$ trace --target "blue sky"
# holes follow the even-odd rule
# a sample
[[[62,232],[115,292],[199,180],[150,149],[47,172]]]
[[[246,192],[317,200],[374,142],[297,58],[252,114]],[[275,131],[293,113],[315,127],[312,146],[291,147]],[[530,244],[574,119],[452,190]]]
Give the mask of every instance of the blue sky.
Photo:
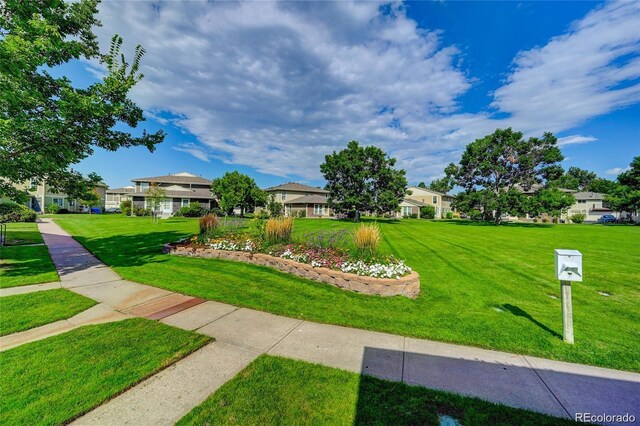
[[[142,2],[102,2],[99,16],[104,25],[96,31],[104,47],[115,32],[123,36],[127,54],[139,43],[147,49],[142,68],[145,77],[130,96],[144,109],[148,119],[142,126],[149,130],[164,129],[168,136],[153,154],[138,148],[109,152],[98,151],[76,167],[83,172],[97,171],[112,188],[128,184],[130,178],[187,171],[212,179],[232,169],[252,175],[261,186],[268,186],[291,180],[322,185],[319,165],[327,153],[343,148],[350,139],[379,146],[398,159],[412,184],[440,177],[447,163],[458,160],[466,144],[498,128],[510,126],[532,137],[549,130],[558,136],[566,159],[563,165],[589,168],[604,177],[613,178],[640,152],[640,2],[410,2],[402,3],[296,2],[278,3]],[[59,70],[79,84],[90,84],[104,72],[97,63],[75,62]]]

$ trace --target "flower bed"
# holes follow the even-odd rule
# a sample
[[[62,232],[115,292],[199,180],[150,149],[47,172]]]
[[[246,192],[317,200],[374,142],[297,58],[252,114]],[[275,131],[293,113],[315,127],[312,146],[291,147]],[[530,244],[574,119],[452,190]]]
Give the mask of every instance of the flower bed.
[[[268,253],[259,253],[258,246],[254,240],[244,237],[224,237],[197,244],[195,240],[184,240],[174,244],[166,244],[164,252],[176,255],[210,258],[218,258],[239,261],[272,267],[287,273],[318,281],[344,289],[361,293],[385,296],[401,295],[415,298],[420,292],[419,276],[401,261],[391,258],[366,262],[362,260],[350,260],[345,251],[332,248],[312,248],[301,244],[297,245],[292,244],[272,246]]]

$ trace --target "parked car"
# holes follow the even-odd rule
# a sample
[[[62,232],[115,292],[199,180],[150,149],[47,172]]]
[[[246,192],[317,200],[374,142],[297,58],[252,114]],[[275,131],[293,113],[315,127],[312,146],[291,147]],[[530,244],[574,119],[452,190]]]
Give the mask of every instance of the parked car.
[[[113,207],[111,208],[107,208],[105,211],[105,213],[122,213],[121,209],[117,207]]]
[[[606,214],[604,215],[603,215],[599,218],[597,220],[598,223],[615,223],[616,221],[616,217],[610,214]]]

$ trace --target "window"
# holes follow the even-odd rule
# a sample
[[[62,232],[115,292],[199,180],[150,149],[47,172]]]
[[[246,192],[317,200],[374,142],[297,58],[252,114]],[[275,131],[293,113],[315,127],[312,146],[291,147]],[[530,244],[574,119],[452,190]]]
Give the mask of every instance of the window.
[[[75,207],[76,203],[76,201],[74,198],[73,200],[69,200],[69,206],[71,207]]]
[[[577,200],[577,203],[580,204],[586,204],[587,201],[585,200]]]
[[[140,185],[140,190],[142,191],[146,191],[149,187],[149,183],[147,182],[141,182]]]
[[[181,201],[181,206],[184,207],[188,207],[190,204],[190,199],[185,199],[184,197]]]
[[[437,204],[437,198],[438,198],[437,196],[433,196],[432,198],[432,202],[433,204]]]
[[[286,192],[283,191],[281,195],[281,200],[284,201],[286,200]]]
[[[63,207],[64,201],[64,199],[62,198],[53,198],[51,202],[59,207]]]
[[[325,210],[325,206],[322,204],[315,204],[314,207],[314,215],[324,215]]]
[[[37,187],[39,183],[38,180],[34,179],[33,178],[30,182],[30,188],[33,190],[35,190]]]
[[[403,206],[402,209],[402,215],[405,216],[409,216],[413,213],[412,211],[412,207],[410,206]]]

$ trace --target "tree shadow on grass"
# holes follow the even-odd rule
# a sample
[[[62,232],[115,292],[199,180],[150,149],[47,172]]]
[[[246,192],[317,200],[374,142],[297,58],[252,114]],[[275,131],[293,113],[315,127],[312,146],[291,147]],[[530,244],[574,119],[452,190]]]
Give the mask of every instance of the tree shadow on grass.
[[[512,222],[504,222],[497,226],[494,222],[484,221],[460,220],[454,220],[443,219],[438,222],[455,225],[462,226],[489,227],[496,227],[519,228],[538,228],[551,229],[553,224],[530,223]]]
[[[562,339],[562,335],[551,329],[545,325],[541,323],[531,316],[530,314],[518,307],[510,304],[503,304],[502,307],[506,310],[512,313],[513,315],[524,318],[530,321],[543,330],[549,333],[553,336]]]

